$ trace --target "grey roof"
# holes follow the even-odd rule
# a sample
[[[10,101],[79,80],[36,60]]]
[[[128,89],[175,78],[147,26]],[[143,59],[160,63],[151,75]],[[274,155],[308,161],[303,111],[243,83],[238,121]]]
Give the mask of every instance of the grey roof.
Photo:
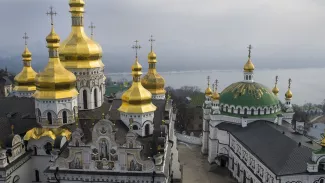
[[[12,83],[12,81],[6,76],[4,76],[0,78],[0,83],[4,84],[5,85],[11,85]]]
[[[244,128],[239,125],[224,123],[217,125],[218,129],[225,130],[232,134],[237,140],[241,142],[243,146],[253,154],[267,167],[274,173],[277,175],[283,175],[305,173],[307,168],[307,163],[311,159],[312,153],[312,149],[309,148],[302,145],[299,147],[297,142],[293,140],[274,128],[269,123],[265,121],[260,120],[249,124]]]
[[[34,99],[32,98],[5,97],[4,97],[0,97],[0,127],[1,131],[0,136],[0,141],[2,142],[6,142],[7,138],[8,137],[12,134],[11,125],[14,125],[14,133],[17,134],[23,135],[29,130],[35,127],[39,127],[39,125],[36,121],[35,114],[35,108]]]

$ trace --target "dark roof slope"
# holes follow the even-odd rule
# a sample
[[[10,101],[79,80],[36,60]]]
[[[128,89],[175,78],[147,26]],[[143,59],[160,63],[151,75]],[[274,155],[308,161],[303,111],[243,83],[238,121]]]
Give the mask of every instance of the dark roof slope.
[[[267,167],[274,173],[277,175],[282,175],[303,173],[306,172],[307,167],[307,163],[310,159],[312,154],[312,150],[302,145],[299,147],[297,142],[293,140],[271,126],[268,122],[260,120],[249,124],[244,128],[238,125],[226,123],[222,123],[216,126],[220,129],[227,131],[233,135],[237,140],[241,142],[243,146],[247,149],[253,154]]]

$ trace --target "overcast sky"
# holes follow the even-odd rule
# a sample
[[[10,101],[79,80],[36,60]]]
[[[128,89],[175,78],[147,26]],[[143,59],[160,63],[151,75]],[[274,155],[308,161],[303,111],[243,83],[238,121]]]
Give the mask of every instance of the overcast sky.
[[[133,61],[134,53],[131,47],[134,40],[138,39],[142,48],[139,54],[142,65],[146,64],[146,56],[149,50],[149,38],[152,33],[156,40],[154,47],[158,57],[159,65],[174,65],[179,68],[185,65],[192,65],[204,68],[237,68],[241,69],[247,58],[247,44],[252,44],[253,48],[252,52],[253,62],[257,68],[276,68],[325,66],[325,0],[319,0],[86,0],[86,6],[85,23],[87,28],[92,20],[96,26],[95,33],[95,40],[101,44],[105,55],[104,62],[107,68],[119,64],[129,67]],[[34,55],[46,55],[45,38],[50,29],[50,20],[45,14],[49,6],[53,6],[58,14],[55,18],[56,31],[64,41],[70,31],[71,20],[69,11],[68,0],[0,0],[0,52],[20,55],[23,48],[23,33],[28,32],[30,49]],[[89,36],[90,29],[86,29]]]

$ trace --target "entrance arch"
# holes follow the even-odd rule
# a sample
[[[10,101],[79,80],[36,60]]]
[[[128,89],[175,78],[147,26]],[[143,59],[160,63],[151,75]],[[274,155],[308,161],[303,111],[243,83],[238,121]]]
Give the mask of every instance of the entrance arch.
[[[51,123],[52,125],[52,114],[53,113],[49,112],[47,114],[47,119],[50,125]]]

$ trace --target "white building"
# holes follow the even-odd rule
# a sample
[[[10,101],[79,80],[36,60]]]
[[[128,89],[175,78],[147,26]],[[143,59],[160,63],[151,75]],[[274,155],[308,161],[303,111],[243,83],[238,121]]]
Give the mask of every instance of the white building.
[[[227,87],[219,94],[216,89],[213,93],[208,85],[206,92],[206,100],[203,106],[203,114],[204,112],[203,125],[202,154],[208,154],[208,163],[215,164],[227,168],[238,182],[245,183],[317,183],[325,181],[324,166],[323,159],[324,155],[323,150],[315,151],[321,146],[305,143],[309,140],[303,136],[292,133],[291,127],[290,123],[293,115],[292,104],[291,106],[292,93],[290,89],[291,79],[289,79],[289,85],[288,90],[285,95],[285,108],[281,110],[277,96],[279,91],[276,84],[272,91],[261,84],[255,82],[254,73],[254,66],[250,58],[250,54],[247,62],[244,67],[244,79]]]

